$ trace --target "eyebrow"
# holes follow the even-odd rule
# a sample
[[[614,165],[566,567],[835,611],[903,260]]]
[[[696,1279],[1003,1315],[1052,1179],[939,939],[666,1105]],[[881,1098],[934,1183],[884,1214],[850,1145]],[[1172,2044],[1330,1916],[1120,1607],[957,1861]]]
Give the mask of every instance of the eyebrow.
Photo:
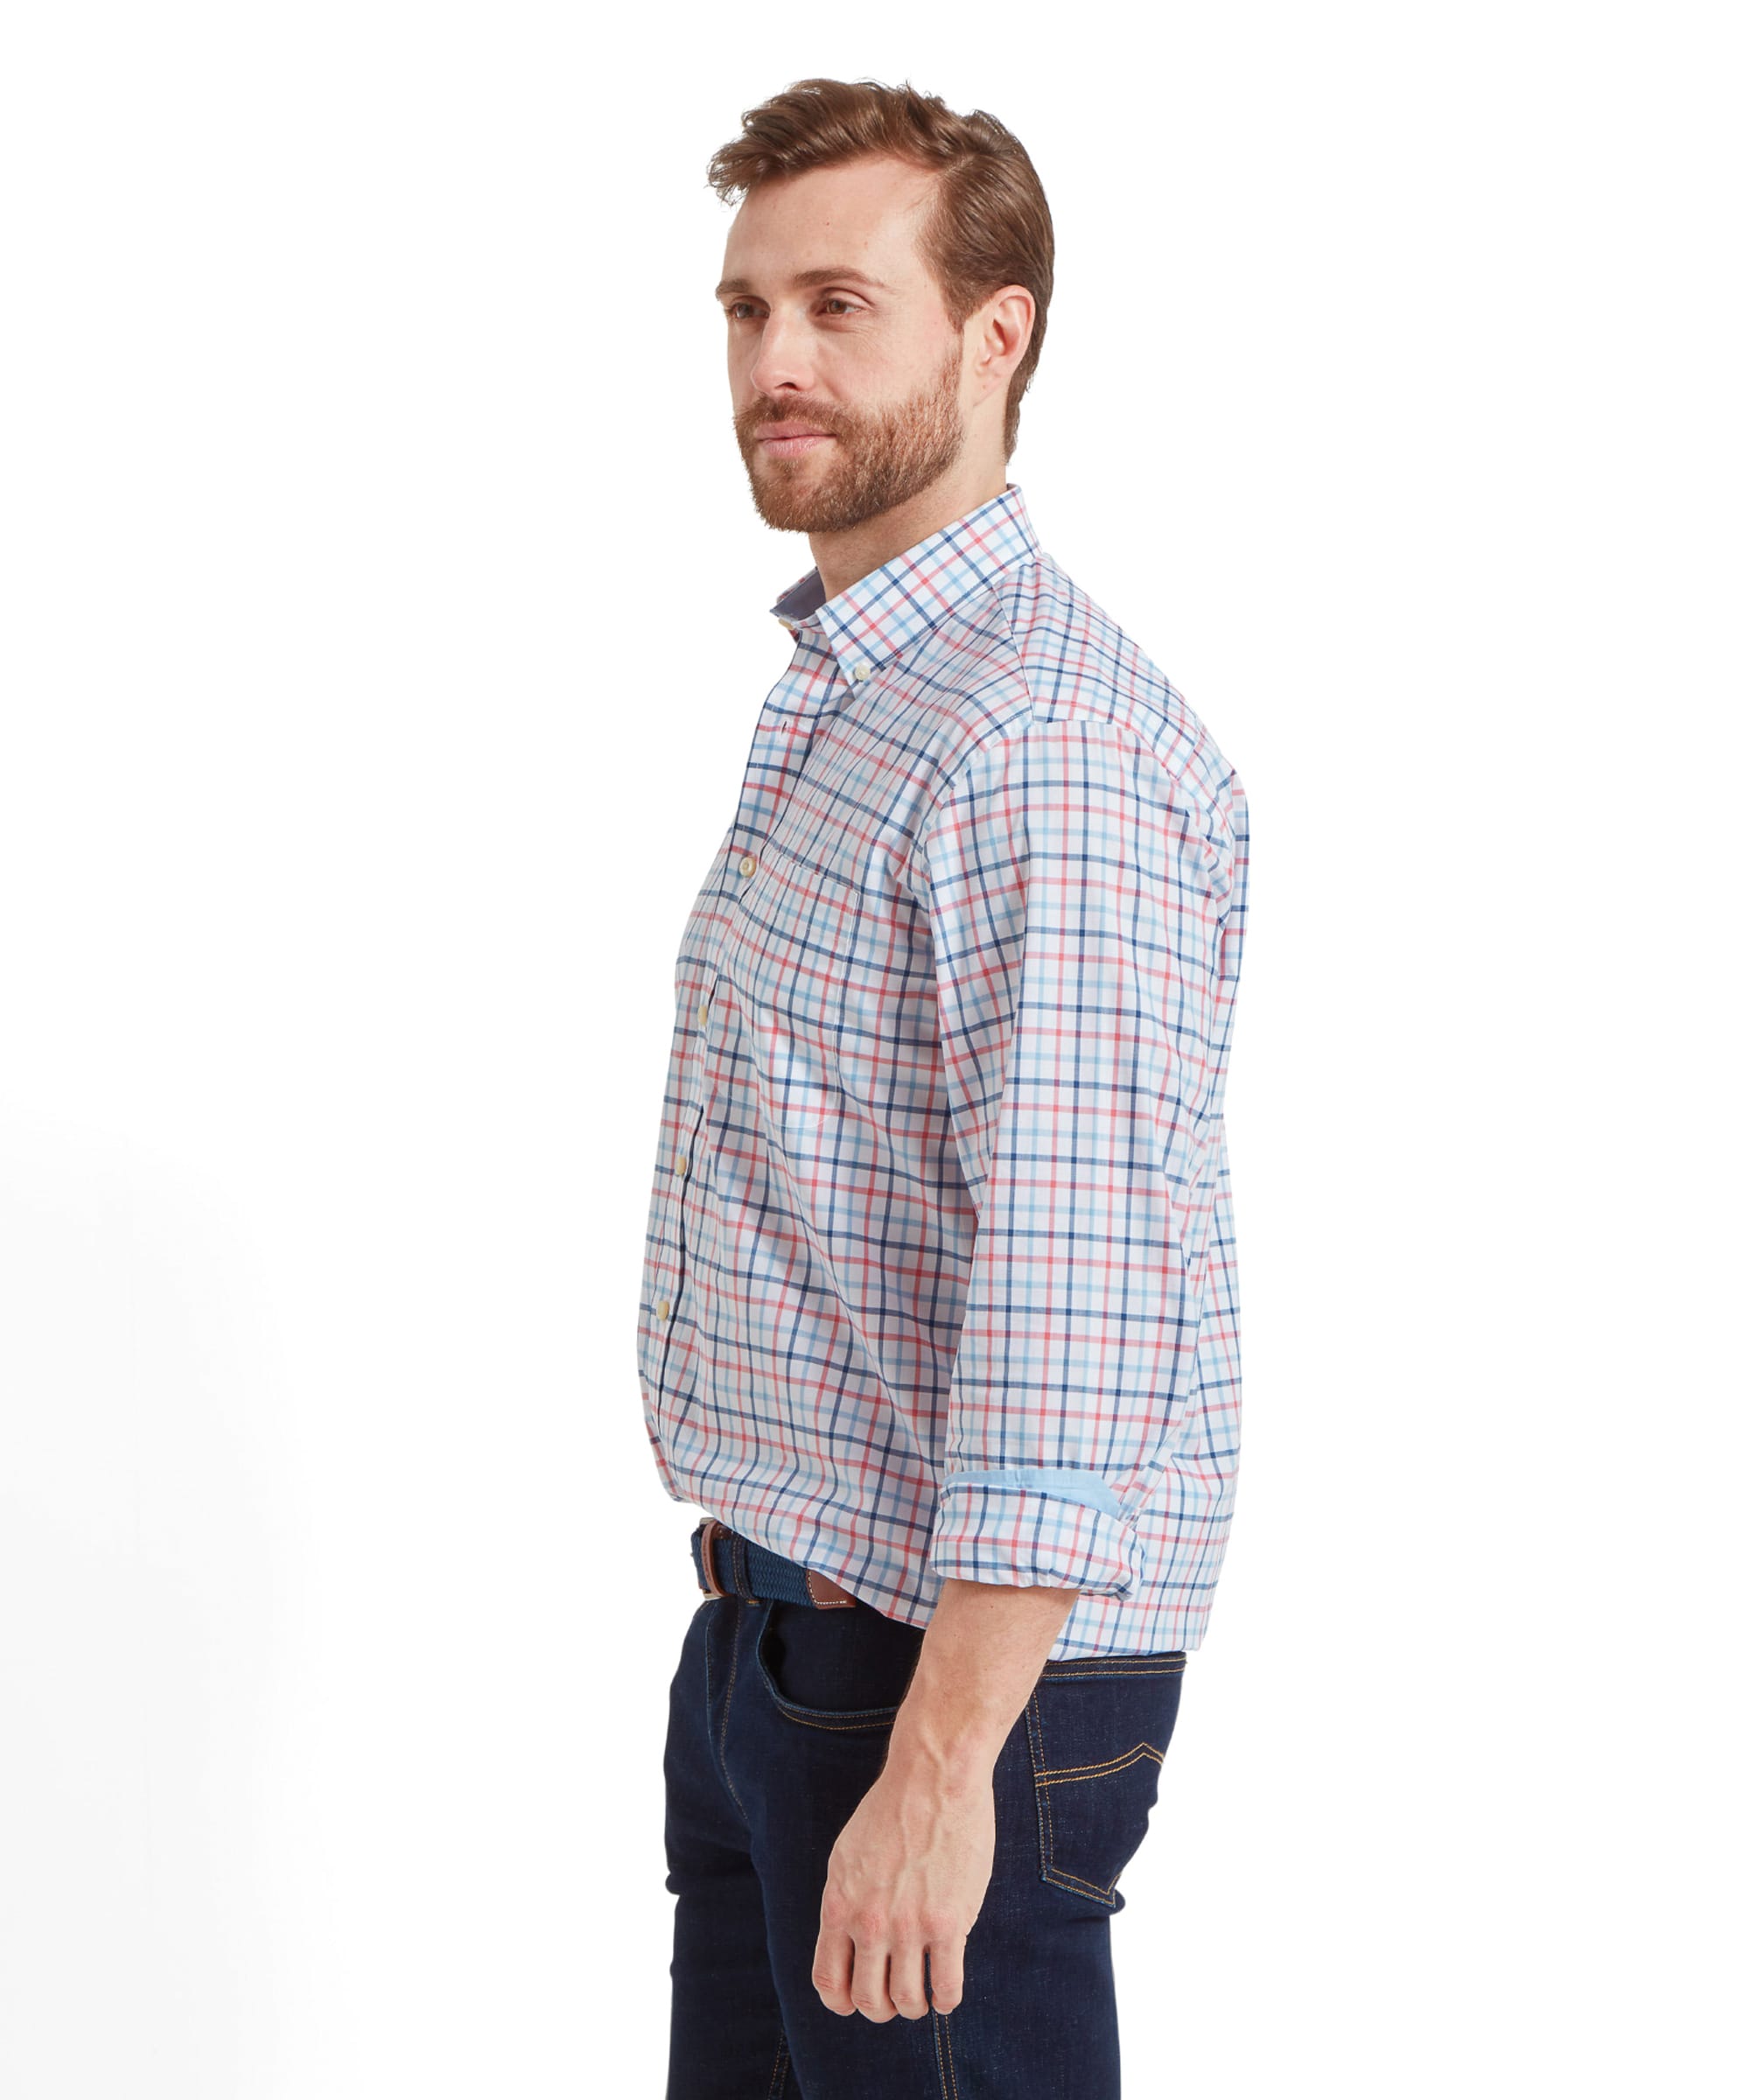
[[[794,289],[813,289],[832,282],[853,282],[880,290],[891,290],[891,286],[864,271],[850,266],[824,266],[794,273],[788,281]],[[715,297],[738,296],[753,293],[751,280],[742,277],[732,277],[722,280],[716,289]]]

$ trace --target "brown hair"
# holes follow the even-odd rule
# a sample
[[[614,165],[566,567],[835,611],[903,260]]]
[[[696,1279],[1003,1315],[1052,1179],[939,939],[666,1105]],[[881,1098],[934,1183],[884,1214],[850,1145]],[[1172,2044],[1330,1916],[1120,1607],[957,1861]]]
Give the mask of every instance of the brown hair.
[[[875,154],[887,154],[937,174],[935,199],[919,234],[919,252],[940,286],[950,325],[958,329],[994,291],[1007,284],[1022,284],[1034,296],[1035,314],[1032,336],[1010,382],[1003,435],[1007,458],[1016,444],[1020,402],[1040,357],[1053,284],[1054,241],[1051,214],[1040,179],[1023,145],[999,121],[983,110],[956,115],[939,97],[867,79],[851,82],[817,77],[803,79],[742,115],[743,135],[715,152],[708,165],[709,185],[728,203],[760,182]]]

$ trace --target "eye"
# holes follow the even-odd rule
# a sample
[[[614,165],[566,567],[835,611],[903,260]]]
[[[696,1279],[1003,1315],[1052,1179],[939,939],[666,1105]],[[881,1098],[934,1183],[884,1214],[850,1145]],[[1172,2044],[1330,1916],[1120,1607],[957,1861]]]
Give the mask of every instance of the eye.
[[[858,304],[841,295],[828,295],[822,303],[826,312],[832,308],[840,310],[839,316],[833,315],[830,318],[838,318],[855,313],[863,310]],[[735,319],[752,307],[752,302],[746,300],[737,300],[725,303],[723,311],[729,320]]]

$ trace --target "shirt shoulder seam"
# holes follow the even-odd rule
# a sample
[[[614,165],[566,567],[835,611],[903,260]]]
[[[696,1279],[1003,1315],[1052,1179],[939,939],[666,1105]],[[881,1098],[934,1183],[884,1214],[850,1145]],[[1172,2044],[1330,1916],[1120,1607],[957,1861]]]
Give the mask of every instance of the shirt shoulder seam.
[[[1147,757],[1190,810],[1208,846],[1212,839],[1222,841],[1232,850],[1228,822],[1214,802],[1180,771],[1136,725],[1102,718],[1063,714],[1038,698],[1001,597],[998,612],[1013,651],[1014,668],[1021,680],[1026,704],[1019,714],[994,721],[956,760],[934,787],[926,813],[915,836],[914,856],[924,867],[927,845],[936,815],[952,800],[960,780],[980,760],[996,749],[1009,746],[1038,729],[1077,728]]]

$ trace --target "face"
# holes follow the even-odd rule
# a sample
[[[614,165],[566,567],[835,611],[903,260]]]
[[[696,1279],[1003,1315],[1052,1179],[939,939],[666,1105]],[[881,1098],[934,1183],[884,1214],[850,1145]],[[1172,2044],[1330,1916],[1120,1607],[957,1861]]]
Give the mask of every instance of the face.
[[[847,530],[920,494],[948,470],[962,452],[965,431],[962,389],[963,334],[948,325],[939,288],[914,246],[933,193],[933,177],[881,158],[761,184],[743,200],[728,236],[719,299],[725,320],[735,432],[760,515],[773,528],[816,534]]]

